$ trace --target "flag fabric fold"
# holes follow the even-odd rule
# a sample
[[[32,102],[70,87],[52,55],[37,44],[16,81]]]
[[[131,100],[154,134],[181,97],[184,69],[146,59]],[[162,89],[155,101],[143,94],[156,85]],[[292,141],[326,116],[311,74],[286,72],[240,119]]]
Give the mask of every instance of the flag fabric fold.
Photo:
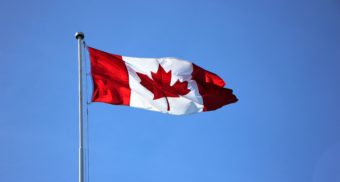
[[[87,47],[90,54],[91,68],[91,73],[93,81],[93,87],[92,102],[102,102],[117,105],[123,105],[177,115],[182,115],[200,112],[215,110],[225,105],[233,103],[238,100],[231,89],[224,88],[225,82],[219,76],[200,67],[190,62],[176,58],[167,57],[163,58],[136,58],[107,53],[91,47]]]

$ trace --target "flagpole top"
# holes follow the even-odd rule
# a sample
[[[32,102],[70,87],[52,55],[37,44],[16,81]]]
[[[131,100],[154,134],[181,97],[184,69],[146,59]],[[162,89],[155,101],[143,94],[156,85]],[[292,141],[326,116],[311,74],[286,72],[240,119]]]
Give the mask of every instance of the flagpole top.
[[[84,33],[82,32],[76,32],[75,35],[76,40],[77,39],[82,39],[80,40],[84,39]]]

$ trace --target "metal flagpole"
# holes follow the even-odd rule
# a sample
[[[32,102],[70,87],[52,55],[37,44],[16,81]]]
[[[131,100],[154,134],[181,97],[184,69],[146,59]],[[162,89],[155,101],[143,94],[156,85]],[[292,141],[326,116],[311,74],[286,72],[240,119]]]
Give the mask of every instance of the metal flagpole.
[[[82,91],[83,87],[82,82],[82,45],[84,37],[84,33],[80,32],[76,32],[75,36],[78,42],[78,76],[79,82],[78,86],[79,92],[79,182],[84,182],[84,156],[83,137],[83,95]]]

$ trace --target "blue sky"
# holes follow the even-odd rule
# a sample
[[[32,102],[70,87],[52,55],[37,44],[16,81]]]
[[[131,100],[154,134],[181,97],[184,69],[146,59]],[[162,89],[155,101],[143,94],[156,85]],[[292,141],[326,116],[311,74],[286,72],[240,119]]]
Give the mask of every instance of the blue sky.
[[[90,181],[151,182],[228,182],[326,182],[340,181],[340,75],[340,3],[336,0],[251,0],[229,1],[216,0],[204,1],[157,1],[153,0],[141,1],[82,1],[68,0],[52,1],[34,0],[30,1],[2,0],[0,4],[0,100],[0,182],[65,182],[78,181],[78,134],[77,43],[74,37],[76,30],[85,32],[86,42],[93,47],[113,53],[136,57],[160,57],[171,56],[189,60],[221,76],[241,101],[213,112],[180,117],[120,106],[95,103],[89,105],[89,175]]]

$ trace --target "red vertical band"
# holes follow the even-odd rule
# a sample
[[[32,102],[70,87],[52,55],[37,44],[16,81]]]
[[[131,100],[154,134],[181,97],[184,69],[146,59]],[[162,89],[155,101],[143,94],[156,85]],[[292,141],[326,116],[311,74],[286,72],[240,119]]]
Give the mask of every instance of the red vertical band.
[[[129,84],[129,77],[127,69],[125,64],[123,60],[122,61],[122,56],[108,53],[89,47],[88,49],[90,54],[91,68],[91,72],[93,80],[93,89],[92,102],[103,102],[111,104],[120,105],[129,105],[130,101],[131,90]]]
[[[199,92],[201,95],[203,99],[204,109],[202,110],[206,111],[215,110],[225,105],[232,103],[239,101],[238,100],[231,89],[226,88],[222,88],[225,86],[225,82],[220,77],[215,74],[208,71],[194,64],[193,63],[193,68],[192,79],[195,80],[198,86]]]

